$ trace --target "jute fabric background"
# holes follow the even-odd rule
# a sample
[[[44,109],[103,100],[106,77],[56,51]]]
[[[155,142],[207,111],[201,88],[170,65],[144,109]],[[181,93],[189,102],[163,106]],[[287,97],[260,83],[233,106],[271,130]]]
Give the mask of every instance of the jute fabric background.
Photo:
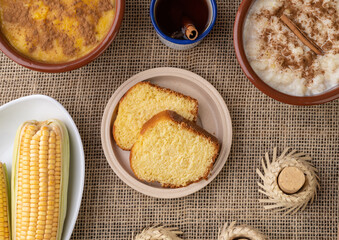
[[[339,100],[319,106],[305,107],[291,106],[277,102],[264,95],[249,82],[242,72],[235,58],[232,40],[232,30],[234,18],[240,1],[218,0],[218,19],[213,31],[200,45],[192,50],[181,52],[170,49],[160,43],[151,24],[149,16],[149,0],[127,0],[125,19],[119,35],[107,51],[97,60],[85,67],[68,73],[58,74],[37,73],[19,66],[1,54],[0,59],[0,103],[2,104],[20,97],[33,94],[46,94],[61,102],[73,117],[80,131],[84,145],[86,157],[86,181],[81,209],[72,239],[130,239],[133,231],[139,231],[144,227],[152,223],[162,223],[177,226],[185,232],[184,238],[211,240],[217,238],[218,229],[225,221],[229,222],[235,220],[243,224],[248,224],[259,229],[274,239],[300,239],[305,240],[336,239],[338,220],[338,208],[339,116]],[[183,68],[197,73],[214,85],[223,97],[230,111],[233,120],[234,138],[230,156],[227,163],[217,178],[204,189],[188,197],[172,200],[156,199],[142,195],[125,185],[112,171],[106,160],[101,147],[100,134],[101,120],[105,105],[112,94],[123,82],[136,73],[152,68],[165,66]],[[307,208],[305,212],[290,216],[284,216],[264,210],[258,199],[263,196],[257,192],[257,182],[259,178],[255,173],[255,169],[260,166],[259,161],[266,151],[272,150],[275,145],[281,150],[288,146],[304,151],[312,156],[321,178],[321,190],[315,204]]]

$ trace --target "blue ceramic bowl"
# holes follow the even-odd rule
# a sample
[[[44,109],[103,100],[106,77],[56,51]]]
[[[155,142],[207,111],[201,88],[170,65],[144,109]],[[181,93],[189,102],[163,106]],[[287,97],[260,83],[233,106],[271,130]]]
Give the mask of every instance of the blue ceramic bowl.
[[[179,50],[185,50],[190,49],[198,45],[207,35],[212,29],[215,23],[217,15],[217,8],[216,1],[214,0],[209,0],[207,1],[208,3],[210,14],[209,24],[205,31],[201,34],[200,34],[196,40],[184,40],[174,39],[168,36],[161,31],[156,21],[155,15],[155,11],[157,4],[158,0],[153,0],[151,1],[150,10],[150,14],[152,23],[156,31],[158,36],[163,43],[167,46],[174,49]]]

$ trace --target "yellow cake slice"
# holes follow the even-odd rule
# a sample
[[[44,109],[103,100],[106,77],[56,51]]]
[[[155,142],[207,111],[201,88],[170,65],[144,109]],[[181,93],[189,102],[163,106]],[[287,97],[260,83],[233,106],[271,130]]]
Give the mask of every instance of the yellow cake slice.
[[[157,182],[161,183],[163,187],[177,188],[186,186],[192,183],[197,182],[203,179],[207,179],[219,152],[220,146],[216,138],[192,122],[184,118],[175,112],[167,110],[159,113],[145,123],[135,144],[134,144],[130,154],[130,164],[133,171],[137,178],[149,182]]]
[[[113,126],[113,136],[118,146],[125,150],[130,150],[136,141],[143,124],[156,114],[162,111],[167,110],[175,111],[184,117],[191,121],[196,121],[198,112],[198,101],[190,97],[177,92],[154,85],[148,82],[140,82],[128,90],[128,91],[120,101],[119,104],[117,116]]]

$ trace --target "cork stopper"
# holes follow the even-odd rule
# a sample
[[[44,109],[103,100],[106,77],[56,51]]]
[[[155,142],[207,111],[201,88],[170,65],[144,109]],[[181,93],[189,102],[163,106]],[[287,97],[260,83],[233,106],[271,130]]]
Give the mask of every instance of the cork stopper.
[[[280,188],[284,193],[289,194],[293,194],[298,192],[304,185],[306,181],[305,173],[298,168],[296,167],[285,167],[280,173],[278,177],[278,184]]]

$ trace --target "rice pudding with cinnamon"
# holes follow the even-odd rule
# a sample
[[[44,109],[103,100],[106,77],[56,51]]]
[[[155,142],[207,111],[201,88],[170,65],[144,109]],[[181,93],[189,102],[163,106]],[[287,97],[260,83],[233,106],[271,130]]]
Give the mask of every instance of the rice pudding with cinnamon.
[[[244,27],[244,46],[246,55],[252,68],[262,80],[272,87],[283,93],[296,96],[308,96],[320,94],[332,88],[338,87],[339,83],[339,0],[256,0],[253,4],[248,14]],[[299,37],[284,24],[280,18],[282,14],[286,15],[313,43],[322,49],[323,55],[317,54],[301,41]]]

